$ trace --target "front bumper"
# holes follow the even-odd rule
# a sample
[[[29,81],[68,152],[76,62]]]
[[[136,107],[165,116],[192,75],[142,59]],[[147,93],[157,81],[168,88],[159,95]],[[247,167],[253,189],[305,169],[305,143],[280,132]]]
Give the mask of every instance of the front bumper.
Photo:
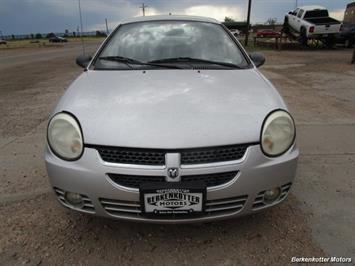
[[[142,166],[107,163],[102,160],[97,150],[90,148],[85,148],[83,155],[78,161],[72,162],[63,161],[54,155],[47,146],[45,156],[47,170],[50,182],[55,191],[60,203],[67,207],[75,210],[100,216],[136,221],[163,223],[176,223],[199,222],[230,218],[254,213],[258,211],[275,205],[283,201],[287,196],[295,176],[299,151],[295,145],[282,156],[275,158],[267,158],[262,152],[259,145],[253,145],[248,148],[243,158],[239,160],[221,163],[181,166],[180,171],[182,175],[192,175],[227,172],[238,170],[238,174],[230,181],[222,185],[208,188],[207,193],[206,213],[198,217],[185,218],[153,219],[142,216],[140,211],[139,196],[139,190],[121,186],[115,183],[108,177],[107,173],[112,173],[130,175],[145,175],[150,176],[165,175],[167,169],[162,166]],[[63,195],[65,191],[80,193],[84,198],[85,204],[80,207],[73,207],[65,201]],[[282,193],[278,200],[270,204],[263,203],[263,193],[267,190],[275,187],[280,187]]]

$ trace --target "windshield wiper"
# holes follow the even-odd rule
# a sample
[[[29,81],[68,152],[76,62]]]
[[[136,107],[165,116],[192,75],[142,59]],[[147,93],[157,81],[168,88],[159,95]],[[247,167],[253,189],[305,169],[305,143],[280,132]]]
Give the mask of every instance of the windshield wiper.
[[[124,63],[131,67],[130,65],[134,64],[137,65],[143,65],[160,67],[177,69],[181,69],[182,67],[177,66],[173,65],[165,65],[159,64],[152,62],[145,63],[138,60],[125,57],[117,56],[102,56],[104,57],[100,57],[97,59],[104,60],[119,62]]]
[[[199,62],[203,63],[212,64],[230,67],[233,68],[243,69],[245,68],[232,63],[226,62],[222,62],[210,60],[202,59],[187,57],[177,57],[175,58],[167,58],[150,61],[147,63],[172,63],[176,62],[180,63],[189,62]]]

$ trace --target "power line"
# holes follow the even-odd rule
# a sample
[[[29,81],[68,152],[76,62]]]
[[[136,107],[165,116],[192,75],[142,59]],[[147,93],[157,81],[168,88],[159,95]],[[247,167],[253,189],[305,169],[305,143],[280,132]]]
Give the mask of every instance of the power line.
[[[143,2],[141,6],[140,5],[141,10],[142,8],[143,16],[145,16],[145,10],[148,6],[149,5],[145,5]]]

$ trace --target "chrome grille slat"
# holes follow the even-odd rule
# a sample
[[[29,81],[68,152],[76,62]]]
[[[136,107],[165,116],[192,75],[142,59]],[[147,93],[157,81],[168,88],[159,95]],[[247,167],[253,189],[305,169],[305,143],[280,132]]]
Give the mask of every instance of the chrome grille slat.
[[[231,209],[241,209],[243,206],[243,204],[239,204],[241,205],[235,205],[222,207],[206,208],[207,209],[204,211],[209,212],[223,211]]]
[[[233,203],[244,202],[245,200],[245,198],[226,198],[228,199],[218,200],[211,200],[206,202],[206,206],[213,206],[227,204]]]
[[[262,203],[263,201],[263,199],[257,199],[259,200],[255,200],[254,203],[255,204]]]
[[[139,209],[140,205],[137,203],[138,204],[132,203],[119,203],[103,200],[101,200],[101,203],[107,205],[105,204],[110,205],[124,206],[131,207],[138,207]]]
[[[64,196],[59,195],[58,198],[63,201],[65,201]]]
[[[126,208],[125,210],[125,208],[111,207],[106,206],[105,209],[108,211],[122,212],[137,213],[141,213],[141,210],[131,209]]]

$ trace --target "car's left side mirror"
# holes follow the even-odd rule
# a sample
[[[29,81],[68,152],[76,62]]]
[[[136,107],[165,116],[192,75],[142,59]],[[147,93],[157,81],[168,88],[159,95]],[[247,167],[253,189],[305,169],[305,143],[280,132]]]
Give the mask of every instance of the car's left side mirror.
[[[78,56],[76,59],[76,64],[82,67],[82,68],[86,68],[92,59],[92,57],[90,56],[80,55],[82,56]]]
[[[263,54],[256,52],[254,52],[249,55],[251,59],[255,65],[257,67],[258,67],[262,66],[265,62],[265,58]]]

